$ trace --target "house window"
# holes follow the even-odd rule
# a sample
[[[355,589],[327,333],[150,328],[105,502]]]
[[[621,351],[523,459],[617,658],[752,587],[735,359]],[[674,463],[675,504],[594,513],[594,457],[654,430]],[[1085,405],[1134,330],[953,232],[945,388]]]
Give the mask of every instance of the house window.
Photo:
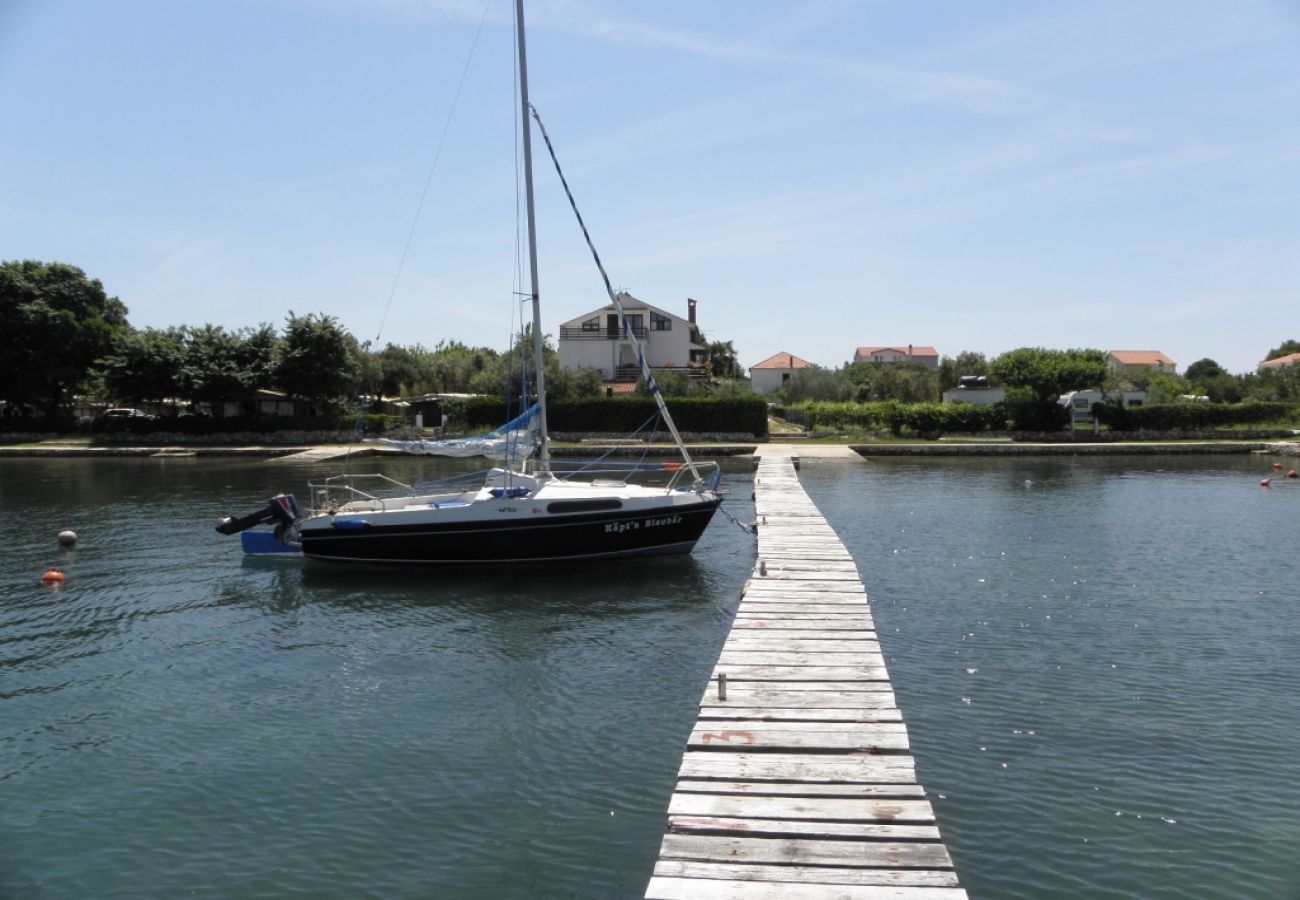
[[[627,324],[634,334],[644,334],[644,316],[640,314],[628,314],[626,317]]]
[[[655,313],[651,313],[651,330],[656,331],[670,331],[672,323],[670,318]]]
[[[594,317],[582,322],[582,330],[585,332],[594,332],[600,330],[599,321],[599,317]]]

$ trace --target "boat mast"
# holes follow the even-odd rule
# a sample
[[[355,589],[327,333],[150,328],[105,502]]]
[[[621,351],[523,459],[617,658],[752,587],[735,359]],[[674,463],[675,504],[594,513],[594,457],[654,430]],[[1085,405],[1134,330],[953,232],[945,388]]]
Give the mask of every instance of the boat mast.
[[[538,473],[549,473],[549,436],[545,385],[543,341],[538,280],[538,270],[529,110],[530,106],[528,91],[523,0],[516,0],[516,38],[518,53],[519,87],[520,92],[523,164],[525,187],[528,252],[530,271],[530,292],[532,308],[533,349],[535,368],[535,381],[539,404],[540,446],[537,464]]]

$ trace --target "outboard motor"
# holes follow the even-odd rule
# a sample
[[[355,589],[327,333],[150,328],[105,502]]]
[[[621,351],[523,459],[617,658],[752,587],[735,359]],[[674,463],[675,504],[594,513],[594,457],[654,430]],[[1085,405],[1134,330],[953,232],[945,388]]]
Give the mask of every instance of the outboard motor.
[[[219,532],[230,536],[261,524],[277,523],[277,533],[281,533],[298,518],[299,508],[293,495],[289,494],[281,494],[271,498],[268,506],[248,515],[237,518],[226,516],[215,528]]]

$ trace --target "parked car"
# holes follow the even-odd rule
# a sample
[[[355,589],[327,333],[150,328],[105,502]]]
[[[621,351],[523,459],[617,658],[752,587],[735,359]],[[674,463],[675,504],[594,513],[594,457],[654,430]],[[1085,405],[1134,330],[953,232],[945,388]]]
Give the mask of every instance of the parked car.
[[[134,408],[111,408],[106,410],[97,417],[96,421],[100,422],[116,420],[143,421],[156,419],[156,417]]]

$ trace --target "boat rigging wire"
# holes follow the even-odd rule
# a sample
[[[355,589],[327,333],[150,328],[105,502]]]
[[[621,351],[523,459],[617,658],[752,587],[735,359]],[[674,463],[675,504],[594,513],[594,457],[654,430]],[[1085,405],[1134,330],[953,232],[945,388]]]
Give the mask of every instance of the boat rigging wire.
[[[444,146],[449,129],[460,99],[470,66],[484,28],[490,6],[490,0],[485,0],[482,15],[458,82],[446,120],[439,138],[432,163],[428,172],[415,214],[412,220],[374,340],[378,343],[387,319],[422,212]]]

